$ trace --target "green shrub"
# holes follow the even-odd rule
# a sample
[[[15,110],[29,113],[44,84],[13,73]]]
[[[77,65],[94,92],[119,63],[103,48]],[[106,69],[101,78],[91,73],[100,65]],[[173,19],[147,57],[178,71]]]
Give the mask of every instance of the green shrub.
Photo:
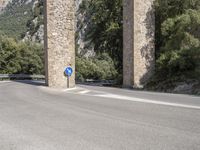
[[[23,43],[25,42],[21,42],[19,43],[20,55],[20,60],[21,69],[20,73],[29,74],[44,74],[44,51],[41,45],[29,42]]]
[[[161,25],[161,33],[160,37],[162,41],[162,45],[159,49],[159,54],[157,54],[157,59],[156,63],[157,67],[156,75],[155,75],[158,79],[167,80],[171,78],[181,77],[183,80],[188,78],[192,78],[199,79],[200,73],[199,75],[200,65],[200,33],[199,35],[200,27],[200,10],[191,9],[187,8],[189,9],[184,10],[176,15],[172,16],[171,18],[167,18],[165,15],[161,14],[166,17],[166,18]],[[167,3],[171,5],[173,3]]]
[[[168,51],[164,53],[162,53],[157,61],[157,74],[159,74],[161,78],[162,77],[166,78],[167,77],[171,77],[175,76],[184,75],[187,77],[193,77],[192,76],[193,74],[190,76],[189,72],[190,73],[195,73],[195,74],[200,76],[199,72],[200,60],[200,48],[193,48],[191,49],[184,49],[177,51]]]
[[[90,79],[101,80],[106,79],[104,80],[116,79],[117,75],[117,71],[114,64],[113,60],[108,56],[109,55],[104,53],[102,54],[97,56],[93,58],[76,57],[76,79],[82,81],[85,79]]]
[[[9,74],[18,72],[20,69],[21,71],[21,67],[19,63],[20,59],[20,53],[18,49],[17,48],[18,45],[17,44],[15,40],[10,38],[8,38],[0,37],[0,73],[7,73]]]
[[[0,37],[0,73],[5,74],[15,74],[19,73],[30,74],[44,74],[44,54],[42,46],[40,45],[29,42],[19,42],[11,38],[4,37]]]

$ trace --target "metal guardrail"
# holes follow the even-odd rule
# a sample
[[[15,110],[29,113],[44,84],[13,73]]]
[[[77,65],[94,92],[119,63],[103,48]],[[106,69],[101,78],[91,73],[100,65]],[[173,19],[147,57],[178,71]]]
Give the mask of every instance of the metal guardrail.
[[[45,76],[43,75],[33,75],[19,74],[0,74],[0,80],[7,79],[33,79],[44,80],[45,78]]]
[[[38,80],[44,80],[45,78],[45,76],[43,75],[35,75],[19,74],[0,74],[0,80],[26,80],[26,79],[29,80],[33,79]],[[76,81],[76,83],[82,84],[97,85],[108,86],[112,86],[116,84],[116,81],[114,80],[98,80],[90,79],[86,79],[86,80],[82,82],[80,81]]]

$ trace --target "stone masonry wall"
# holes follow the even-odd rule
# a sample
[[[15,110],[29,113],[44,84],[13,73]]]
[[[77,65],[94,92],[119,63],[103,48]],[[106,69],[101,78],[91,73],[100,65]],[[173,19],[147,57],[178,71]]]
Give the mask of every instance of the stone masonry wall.
[[[124,87],[131,87],[133,84],[133,49],[133,25],[134,27],[133,20],[133,0],[124,0],[123,7],[123,27],[123,83]]]
[[[74,0],[46,0],[45,5],[45,45],[46,55],[45,53],[46,60],[45,66],[46,68],[46,82],[48,86],[53,87],[57,87],[62,88],[67,87],[67,79],[64,75],[64,71],[67,66],[71,65],[74,69],[75,71],[75,33],[74,28],[75,16],[74,11],[75,13],[75,5]],[[75,85],[75,73],[73,73],[73,75],[70,79],[70,87],[74,87]]]
[[[123,74],[124,80],[124,86],[127,87],[142,87],[151,76],[154,70],[155,62],[155,48],[154,44],[155,24],[155,17],[153,7],[153,1],[155,0],[124,0],[124,57],[123,55],[124,63],[124,76]]]

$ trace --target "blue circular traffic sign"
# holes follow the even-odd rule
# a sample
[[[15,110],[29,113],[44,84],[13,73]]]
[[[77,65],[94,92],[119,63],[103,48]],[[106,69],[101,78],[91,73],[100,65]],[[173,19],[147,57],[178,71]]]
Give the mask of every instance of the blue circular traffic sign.
[[[73,71],[72,66],[71,68],[70,66],[66,68],[64,72],[65,72],[65,75],[69,77],[73,74]]]

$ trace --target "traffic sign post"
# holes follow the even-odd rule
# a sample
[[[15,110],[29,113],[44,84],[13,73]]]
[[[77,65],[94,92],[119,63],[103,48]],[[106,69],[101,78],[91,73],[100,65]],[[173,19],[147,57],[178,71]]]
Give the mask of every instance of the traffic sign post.
[[[71,87],[69,85],[69,80],[70,80],[69,76],[67,76],[67,88]]]
[[[70,66],[66,68],[64,72],[67,77],[67,88],[71,87],[70,86],[70,77],[72,76],[73,72],[73,68]]]

